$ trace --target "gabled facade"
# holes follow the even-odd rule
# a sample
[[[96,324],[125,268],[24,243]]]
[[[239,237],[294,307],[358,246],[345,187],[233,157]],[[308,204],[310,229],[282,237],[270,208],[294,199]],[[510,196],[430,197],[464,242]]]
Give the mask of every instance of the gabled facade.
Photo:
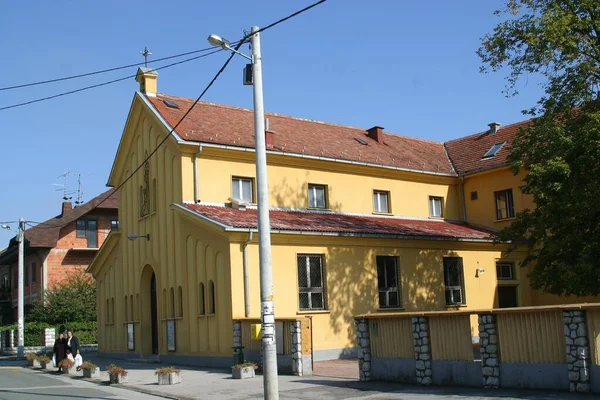
[[[25,310],[29,308],[34,301],[43,299],[45,291],[52,288],[56,283],[65,281],[75,273],[85,271],[110,231],[118,228],[118,194],[111,189],[86,203],[74,208],[70,202],[63,202],[61,214],[37,225],[25,231],[24,286],[24,294]],[[12,304],[16,316],[17,299],[18,259],[18,242],[13,238],[4,252],[0,253],[0,281],[6,297]]]
[[[516,212],[531,205],[530,199],[519,194],[520,177],[513,177],[506,165],[507,148],[519,125],[502,128],[495,126],[483,133],[444,144],[390,134],[377,126],[367,130],[267,113],[268,125],[266,136],[276,318],[310,317],[312,321],[312,355],[315,360],[355,355],[353,315],[394,311],[477,309],[540,304],[520,264],[528,252],[525,247],[507,255],[506,246],[493,244],[489,233],[507,224]],[[127,356],[156,354],[164,361],[230,366],[233,342],[232,325],[235,320],[260,317],[253,121],[253,111],[200,101],[174,132],[170,132],[194,101],[156,93],[156,73],[140,69],[138,77],[143,91],[135,94],[108,182],[119,189],[120,230],[112,232],[88,270],[98,281],[99,351]],[[168,134],[168,139],[147,162],[143,161]],[[127,179],[140,164],[144,168]]]

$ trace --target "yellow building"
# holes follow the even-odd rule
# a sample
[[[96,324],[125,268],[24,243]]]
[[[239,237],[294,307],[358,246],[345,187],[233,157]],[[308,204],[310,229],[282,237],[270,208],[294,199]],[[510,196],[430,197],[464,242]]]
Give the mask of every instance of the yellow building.
[[[526,248],[506,255],[506,246],[492,244],[489,231],[504,226],[518,210],[531,204],[518,190],[519,182],[505,167],[506,146],[493,146],[509,140],[515,129],[492,125],[487,132],[444,144],[390,134],[377,126],[367,130],[267,113],[267,157],[276,319],[281,322],[278,341],[285,335],[280,353],[289,353],[297,340],[289,340],[296,326],[310,330],[308,337],[302,329],[302,353],[316,360],[355,356],[354,315],[404,311],[472,309],[537,305],[520,262],[526,255]],[[253,111],[200,101],[186,118],[170,133],[194,101],[157,93],[157,73],[142,67],[137,74],[141,89],[135,95],[107,184],[119,188],[119,231],[112,232],[89,269],[98,282],[98,351],[124,355],[159,356],[162,361],[231,366],[232,347],[242,345],[255,352],[258,344],[249,340],[249,323],[260,318],[253,118]]]

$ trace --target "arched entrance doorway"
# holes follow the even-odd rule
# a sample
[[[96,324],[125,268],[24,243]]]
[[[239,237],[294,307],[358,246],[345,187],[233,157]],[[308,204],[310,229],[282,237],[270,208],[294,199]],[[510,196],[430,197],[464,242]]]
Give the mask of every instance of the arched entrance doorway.
[[[150,306],[152,330],[152,354],[158,354],[158,321],[157,298],[157,292],[156,277],[153,271],[150,284]]]
[[[141,313],[140,326],[140,332],[139,336],[141,343],[140,349],[143,355],[159,354],[159,344],[160,340],[159,335],[158,304],[158,283],[154,270],[151,265],[146,265],[143,269],[141,276],[140,286],[141,296],[139,308]]]

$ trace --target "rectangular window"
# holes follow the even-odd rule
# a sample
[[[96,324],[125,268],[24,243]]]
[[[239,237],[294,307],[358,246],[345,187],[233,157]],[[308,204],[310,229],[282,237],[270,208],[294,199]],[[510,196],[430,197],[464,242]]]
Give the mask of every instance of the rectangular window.
[[[374,212],[385,213],[390,213],[389,200],[389,191],[373,191],[373,208]]]
[[[399,285],[399,277],[398,258],[391,256],[376,256],[377,268],[378,285],[379,301],[379,308],[400,307],[400,303],[401,293]]]
[[[76,225],[76,237],[81,238],[87,237],[86,236],[86,221],[84,220],[77,220]]]
[[[466,304],[464,282],[463,262],[461,257],[444,257],[443,262],[446,305],[459,305]]]
[[[499,307],[500,308],[518,307],[518,301],[517,286],[498,286],[497,290]]]
[[[111,220],[111,231],[115,231],[119,229],[119,220]]]
[[[88,220],[87,223],[87,247],[90,248],[97,248],[98,246],[97,235],[97,221],[95,220]]]
[[[500,280],[510,280],[515,279],[514,276],[514,265],[513,263],[503,262],[497,262],[496,265],[497,279]]]
[[[4,289],[8,289],[9,287],[9,278],[8,274],[6,274],[2,276],[2,288]]]
[[[34,283],[37,281],[37,267],[36,262],[32,262],[31,267],[31,282]]]
[[[443,198],[441,197],[430,196],[429,199],[429,205],[430,217],[441,218],[442,216],[443,202]]]
[[[327,207],[327,187],[324,185],[308,184],[308,204],[309,208],[313,208],[326,209]]]
[[[512,189],[506,190],[495,192],[496,210],[496,217],[498,220],[510,218],[514,217],[514,209],[513,196]]]
[[[325,297],[323,273],[323,258],[321,255],[309,254],[301,254],[297,256],[298,274],[299,300],[299,306],[300,310],[325,310]]]
[[[253,178],[249,178],[233,177],[232,180],[232,197],[235,199],[241,200],[249,203],[253,203]]]

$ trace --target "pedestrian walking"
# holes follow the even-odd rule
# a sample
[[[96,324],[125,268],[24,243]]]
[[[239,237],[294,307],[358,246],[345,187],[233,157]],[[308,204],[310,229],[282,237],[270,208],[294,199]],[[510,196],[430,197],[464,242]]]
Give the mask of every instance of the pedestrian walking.
[[[53,349],[54,354],[53,357],[55,366],[58,367],[58,372],[62,371],[59,366],[60,362],[66,357],[67,349],[67,341],[64,337],[63,333],[60,333],[58,338],[55,341]]]

